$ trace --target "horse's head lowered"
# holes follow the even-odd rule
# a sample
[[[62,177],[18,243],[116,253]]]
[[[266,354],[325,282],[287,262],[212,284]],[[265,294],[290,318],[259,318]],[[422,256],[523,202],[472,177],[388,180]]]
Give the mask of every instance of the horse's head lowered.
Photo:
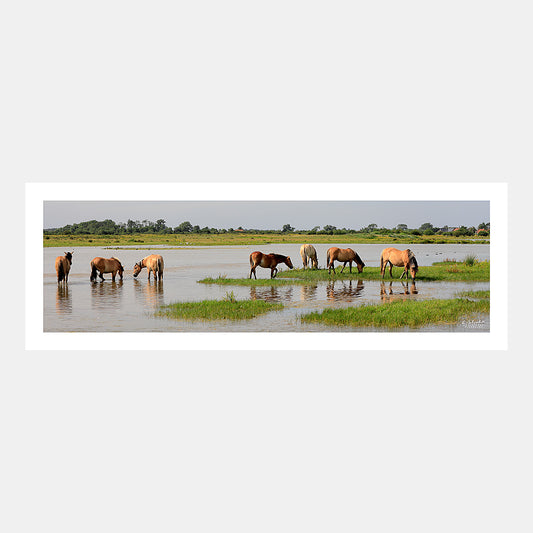
[[[413,253],[409,251],[409,267],[411,276],[413,280],[415,280],[417,272],[418,272],[418,266],[417,261]]]
[[[293,269],[294,268],[290,258],[291,257],[287,256],[285,262],[286,265],[291,269]]]
[[[142,269],[142,260],[134,264],[133,276],[136,278],[138,276]]]
[[[357,253],[355,254],[356,258],[356,262],[357,268],[359,273],[362,273],[365,266],[365,264],[361,259],[360,257]]]

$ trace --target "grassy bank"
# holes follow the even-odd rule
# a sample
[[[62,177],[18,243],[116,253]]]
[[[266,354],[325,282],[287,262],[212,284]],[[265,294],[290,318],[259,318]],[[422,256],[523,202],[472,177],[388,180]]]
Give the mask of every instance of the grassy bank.
[[[419,267],[416,279],[418,281],[490,281],[490,262],[477,262],[471,265],[461,262],[436,262],[432,266],[424,267]],[[347,266],[342,274],[340,271],[342,267],[336,267],[336,274],[329,274],[327,269],[319,269],[315,270],[305,269],[284,270],[276,275],[281,279],[289,279],[293,278],[304,279],[310,281],[327,281],[333,279],[337,279],[341,280],[346,279],[381,280],[381,275],[380,268],[376,267],[365,267],[363,273],[359,274],[354,266],[350,274]],[[395,267],[393,270],[393,280],[399,278],[403,269]],[[384,281],[392,280],[387,269],[385,274]],[[410,274],[408,278],[410,281]]]
[[[379,267],[365,267],[363,273],[359,274],[356,268],[352,268],[352,274],[347,267],[341,275],[341,267],[336,267],[336,274],[329,273],[327,269],[302,269],[284,270],[278,273],[276,278],[272,279],[268,278],[251,279],[247,278],[228,278],[221,276],[214,278],[206,278],[198,281],[202,283],[229,285],[260,286],[266,285],[271,286],[286,284],[305,284],[323,281],[358,279],[382,281],[381,274]],[[457,262],[438,262],[431,266],[419,268],[416,281],[490,281],[490,262],[477,262],[471,265]],[[403,270],[399,268],[393,268],[393,280],[398,280]],[[387,270],[383,281],[392,281]]]
[[[275,286],[298,285],[304,285],[309,284],[309,280],[295,278],[285,279],[273,278],[275,279],[265,278],[252,279],[246,278],[227,278],[224,276],[220,276],[216,278],[209,277],[197,281],[199,282],[197,283],[224,285],[255,286]]]
[[[265,313],[283,308],[283,304],[277,303],[267,302],[263,300],[236,300],[233,296],[222,300],[207,300],[196,302],[178,302],[163,306],[159,310],[156,314],[156,316],[187,320],[242,320],[251,319]]]
[[[301,316],[302,322],[315,322],[335,326],[346,326],[354,328],[363,327],[369,327],[393,329],[398,328],[415,328],[435,324],[456,324],[461,319],[469,318],[481,313],[490,313],[490,302],[486,299],[473,301],[463,298],[457,298],[448,300],[436,300],[414,301],[407,300],[395,301],[385,304],[372,304],[355,307],[336,309],[326,309],[320,312],[314,312]]]
[[[178,246],[204,246],[243,245],[296,244],[310,243],[317,244],[351,244],[376,243],[415,244],[477,243],[490,244],[490,239],[477,237],[467,238],[437,235],[385,234],[310,235],[299,233],[273,234],[251,234],[235,232],[223,234],[148,234],[114,235],[47,235],[43,237],[43,247],[65,247],[69,248],[87,246],[110,247],[163,245],[171,247]]]

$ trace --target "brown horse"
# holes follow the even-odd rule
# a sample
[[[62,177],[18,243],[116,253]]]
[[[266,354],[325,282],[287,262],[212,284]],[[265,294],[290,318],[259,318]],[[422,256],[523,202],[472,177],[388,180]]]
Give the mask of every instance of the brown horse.
[[[364,263],[356,252],[350,248],[345,249],[341,249],[336,247],[332,247],[327,250],[327,266],[329,274],[332,269],[335,275],[334,261],[336,260],[344,263],[341,272],[342,273],[347,263],[349,263],[349,269],[351,274],[352,268],[352,262],[356,263],[359,273],[362,273],[365,265]]]
[[[155,280],[162,280],[163,277],[164,263],[162,256],[157,254],[153,254],[146,257],[134,265],[133,276],[136,278],[143,268],[147,268],[148,272],[148,280],[150,280],[150,275],[153,271]]]
[[[303,244],[300,249],[300,253],[302,258],[303,264],[304,269],[308,267],[309,261],[311,262],[312,268],[318,268],[317,254],[316,250],[313,245],[307,244]]]
[[[289,256],[285,256],[278,254],[270,253],[272,254],[264,254],[258,250],[250,254],[250,262],[251,268],[249,276],[251,280],[252,273],[257,280],[256,271],[256,267],[259,266],[271,269],[271,278],[275,277],[277,273],[277,265],[280,263],[285,263],[290,269],[294,268]]]
[[[418,265],[415,257],[413,253],[410,249],[400,250],[391,247],[383,250],[381,254],[380,262],[381,268],[381,275],[384,279],[385,270],[388,263],[389,265],[389,273],[392,278],[392,270],[393,266],[403,267],[404,269],[400,278],[401,280],[405,274],[406,278],[408,270],[409,270],[413,280],[415,280],[418,269]]]
[[[104,258],[100,257],[95,257],[90,264],[91,268],[91,272],[90,281],[96,281],[97,277],[97,271],[99,276],[103,282],[104,280],[103,273],[112,273],[112,280],[114,283],[117,272],[121,280],[123,279],[123,274],[124,270],[120,262],[117,258],[113,257],[109,259]]]
[[[55,261],[55,267],[57,276],[57,280],[58,284],[61,282],[68,283],[68,276],[72,262],[72,256],[73,252],[65,252],[65,256],[58,256]]]

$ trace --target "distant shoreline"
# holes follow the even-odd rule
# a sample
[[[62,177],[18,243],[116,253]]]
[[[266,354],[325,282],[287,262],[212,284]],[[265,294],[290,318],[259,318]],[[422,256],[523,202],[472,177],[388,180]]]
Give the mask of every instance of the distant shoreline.
[[[130,247],[141,246],[240,246],[278,244],[370,244],[374,243],[403,244],[490,244],[490,238],[484,237],[459,237],[444,235],[379,234],[335,234],[331,235],[299,233],[294,232],[285,234],[237,233],[213,234],[133,234],[111,235],[43,235],[43,247],[74,247],[93,246],[114,248],[124,246]]]

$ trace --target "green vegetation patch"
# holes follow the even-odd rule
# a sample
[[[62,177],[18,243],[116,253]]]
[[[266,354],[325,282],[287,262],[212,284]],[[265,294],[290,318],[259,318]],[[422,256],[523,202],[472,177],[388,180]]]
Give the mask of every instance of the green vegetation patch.
[[[137,245],[142,246],[158,245],[179,246],[195,246],[250,245],[257,246],[281,243],[290,244],[301,244],[308,242],[315,244],[346,244],[356,245],[360,243],[391,243],[391,238],[388,234],[356,233],[333,234],[285,233],[272,233],[229,232],[225,233],[143,233],[121,234],[99,234],[95,233],[83,234],[72,233],[68,234],[55,233],[43,235],[43,247],[86,246],[100,246],[104,247]],[[489,244],[490,240],[474,237],[464,240],[455,236],[439,235],[426,236],[422,237],[415,234],[401,234],[394,236],[394,243],[399,244],[412,244],[429,243],[433,244],[450,243]]]
[[[480,290],[476,291],[465,291],[458,293],[458,296],[463,297],[472,298],[485,299],[489,299],[490,297],[490,290]]]
[[[455,262],[444,262],[434,263],[429,267],[420,267],[416,277],[416,281],[490,281],[490,262],[485,261],[483,262],[476,262],[471,265],[465,263]],[[277,278],[289,279],[296,278],[309,281],[326,281],[335,279],[342,280],[351,279],[374,280],[381,280],[381,272],[379,267],[366,267],[360,275],[354,266],[351,275],[347,266],[341,274],[342,267],[336,267],[336,274],[329,273],[327,269],[299,269],[289,270],[278,273]],[[391,279],[388,267],[386,270],[384,280],[398,279],[401,275],[403,269],[394,266]],[[406,279],[411,280],[409,272]]]
[[[318,322],[328,325],[357,327],[394,328],[419,328],[423,326],[434,324],[455,324],[462,318],[470,317],[476,314],[490,312],[490,301],[485,299],[474,301],[462,298],[445,300],[429,300],[421,301],[399,300],[384,304],[371,304],[355,307],[336,309],[327,309],[320,312],[314,312],[301,316],[302,322]]]
[[[282,303],[275,303],[262,300],[239,300],[232,297],[222,300],[206,300],[195,302],[177,302],[167,305],[161,307],[156,316],[187,320],[247,320],[271,311],[280,310],[284,307]]]
[[[242,278],[227,278],[224,276],[220,276],[215,278],[210,277],[198,280],[198,283],[210,284],[229,285],[252,286],[282,286],[298,284],[305,285],[309,284],[309,280],[296,278],[286,279],[272,278],[260,278],[256,279]]]

